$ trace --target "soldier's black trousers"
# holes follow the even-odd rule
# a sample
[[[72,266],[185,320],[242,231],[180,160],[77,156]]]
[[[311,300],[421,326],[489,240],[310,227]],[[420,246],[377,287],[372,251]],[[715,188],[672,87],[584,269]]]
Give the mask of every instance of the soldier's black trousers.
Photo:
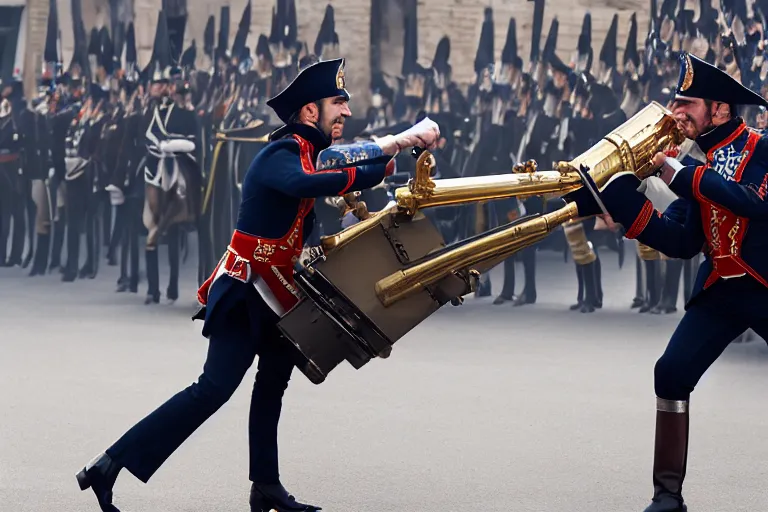
[[[88,181],[85,175],[65,183],[66,191],[66,199],[65,203],[66,209],[67,235],[67,257],[66,268],[68,273],[76,275],[79,269],[80,259],[81,240],[83,232],[85,231],[88,208],[88,202],[90,193]]]
[[[259,352],[258,369],[252,394],[249,419],[250,466],[249,475],[251,481],[262,483],[275,483],[279,482],[277,431],[281,411],[283,394],[287,387],[293,368],[292,347],[288,341],[278,338],[275,324],[266,320],[262,329],[250,329],[233,320],[231,329],[210,336],[207,358],[198,381],[175,395],[132,428],[107,451],[109,456],[139,479],[146,483],[171,454],[204,422],[230,399],[253,362],[258,348]],[[255,340],[252,333],[258,331],[263,333],[264,339]]]
[[[670,400],[687,400],[702,376],[734,339],[750,328],[768,341],[768,289],[749,276],[726,280],[720,280],[695,297],[673,335],[664,353],[655,365],[655,391],[659,398]]]
[[[177,225],[173,225],[168,229],[166,237],[168,249],[169,273],[170,271],[168,286],[166,292],[167,299],[178,300],[179,296],[178,286],[179,280],[180,253],[181,235],[181,227]],[[160,297],[158,248],[156,246],[154,249],[145,251],[146,258],[148,289],[148,295]]]
[[[118,207],[119,226],[115,226],[116,234],[119,238],[120,248],[120,280],[127,280],[129,284],[129,290],[134,293],[138,290],[139,274],[139,239],[142,226],[141,213],[143,202],[139,199],[132,197],[128,197],[123,205]]]

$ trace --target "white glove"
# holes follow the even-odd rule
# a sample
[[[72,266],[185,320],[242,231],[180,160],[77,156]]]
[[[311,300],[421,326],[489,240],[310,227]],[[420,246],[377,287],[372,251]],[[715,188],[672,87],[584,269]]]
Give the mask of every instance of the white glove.
[[[110,198],[110,202],[111,206],[119,206],[125,203],[125,198],[124,193],[120,189],[113,185],[109,185],[104,189],[109,192]]]
[[[189,153],[195,151],[195,145],[192,141],[184,139],[172,139],[170,140],[164,140],[160,142],[159,147],[160,151],[164,153]]]
[[[411,147],[418,147],[430,150],[437,148],[440,137],[440,130],[438,124],[428,118],[426,118],[421,121],[407,130],[396,135],[391,135],[378,139],[377,143],[386,154],[393,155],[404,149]]]

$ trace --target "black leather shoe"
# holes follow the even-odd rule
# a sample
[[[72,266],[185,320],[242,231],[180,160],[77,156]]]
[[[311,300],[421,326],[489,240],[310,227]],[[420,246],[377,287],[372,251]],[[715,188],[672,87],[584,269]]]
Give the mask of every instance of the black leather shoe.
[[[119,472],[122,468],[111,459],[106,453],[102,453],[86,466],[83,470],[76,474],[76,477],[81,490],[92,489],[98,501],[100,508],[103,512],[119,512],[119,509],[115,507],[112,503],[113,494],[112,490]]]
[[[514,307],[518,307],[530,304],[534,304],[536,301],[536,297],[535,293],[528,292],[524,290],[522,294],[518,296],[513,305]]]
[[[655,497],[653,502],[646,508],[644,512],[687,512],[687,508],[686,505],[681,503],[676,497],[671,496]]]
[[[316,512],[323,509],[315,505],[305,504],[296,501],[280,483],[274,484],[263,484],[253,483],[251,488],[250,499],[250,504],[251,512],[269,512],[273,510],[277,512]]]
[[[515,301],[517,297],[513,295],[511,296],[507,296],[502,294],[497,297],[493,302],[494,305],[500,305],[509,302]]]
[[[676,313],[678,308],[667,306],[661,305],[657,305],[649,311],[652,314],[665,314],[663,315],[669,314]]]

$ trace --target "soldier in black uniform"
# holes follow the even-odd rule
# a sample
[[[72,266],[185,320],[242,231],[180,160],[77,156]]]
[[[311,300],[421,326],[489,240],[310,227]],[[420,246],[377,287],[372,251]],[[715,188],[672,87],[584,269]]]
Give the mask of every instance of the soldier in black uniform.
[[[37,115],[30,109],[24,96],[23,82],[19,76],[14,76],[10,82],[10,92],[7,97],[11,103],[12,114],[22,143],[21,160],[19,183],[21,195],[19,207],[21,208],[18,225],[18,234],[14,223],[14,240],[8,263],[12,265],[20,264],[24,269],[30,264],[34,250],[35,235],[34,222],[36,208],[31,194],[32,176],[38,175],[39,157],[39,146],[36,134]],[[27,248],[26,254],[22,259],[22,254],[26,244]]]
[[[70,84],[72,101],[68,107],[68,113],[69,123],[66,130],[64,163],[66,168],[64,181],[67,236],[66,240],[67,254],[66,265],[62,274],[62,281],[71,282],[77,279],[79,271],[80,259],[81,239],[85,229],[86,216],[90,191],[89,177],[86,172],[89,163],[86,145],[83,145],[89,125],[90,116],[94,107],[92,98],[84,99],[85,89],[85,80],[74,75]]]
[[[34,256],[30,276],[44,275],[47,269],[49,256],[52,225],[52,203],[49,186],[51,165],[50,146],[50,132],[48,128],[48,109],[55,83],[54,78],[56,71],[56,60],[45,64],[50,71],[44,73],[38,91],[38,96],[33,102],[34,112],[34,136],[37,165],[33,166],[29,171],[32,198],[35,204],[34,227],[36,238],[34,245]]]
[[[111,491],[123,467],[146,483],[170,456],[211,416],[227,402],[258,354],[259,360],[249,423],[251,467],[251,512],[316,512],[320,507],[298,502],[282,485],[279,471],[277,434],[283,399],[294,366],[293,347],[278,335],[275,323],[280,315],[295,304],[292,258],[299,256],[315,222],[312,207],[315,198],[352,192],[375,185],[392,172],[391,157],[399,149],[419,145],[433,150],[440,130],[430,121],[378,144],[348,147],[345,154],[360,155],[355,162],[368,163],[353,170],[317,169],[313,162],[325,162],[323,153],[341,133],[344,119],[350,116],[342,59],[320,62],[304,70],[289,88],[269,102],[281,119],[287,123],[253,161],[246,177],[237,225],[225,257],[197,294],[204,307],[194,318],[205,319],[203,334],[210,338],[208,360],[198,382],[176,394],[131,429],[76,476],[81,489],[92,488],[103,511],[115,512]],[[235,274],[233,254],[242,254],[238,267],[250,276]]]
[[[115,207],[116,215],[114,230],[111,237],[113,242],[119,246],[120,271],[117,284],[117,292],[138,292],[139,272],[139,237],[143,228],[141,224],[144,196],[143,170],[140,173],[140,163],[145,155],[144,140],[145,136],[141,131],[144,126],[143,118],[144,114],[142,102],[143,90],[139,83],[134,25],[130,23],[126,31],[125,71],[120,85],[123,89],[126,97],[125,104],[120,107],[122,117],[116,119],[116,127],[110,138],[114,143],[115,158],[109,170],[111,174],[105,189],[110,195],[110,203]]]
[[[49,181],[49,191],[52,207],[53,234],[51,242],[50,270],[59,269],[63,271],[61,265],[61,259],[67,226],[66,206],[65,202],[66,148],[67,133],[72,120],[79,114],[81,97],[73,95],[72,90],[81,91],[81,67],[75,62],[62,77],[49,105],[47,120],[50,136],[50,165],[54,171]]]
[[[54,8],[48,16],[46,38],[42,66],[42,74],[37,89],[37,94],[31,103],[34,125],[32,131],[34,158],[37,162],[26,171],[30,181],[31,195],[34,206],[34,214],[30,218],[30,223],[34,224],[35,239],[34,244],[34,254],[30,276],[44,275],[47,269],[51,240],[53,208],[49,185],[51,177],[51,135],[48,124],[48,117],[55,90],[60,79],[61,67],[58,54],[58,19]]]
[[[555,49],[559,24],[556,19],[553,19],[542,54],[538,54],[538,43],[532,44],[531,63],[533,68],[531,96],[526,111],[526,132],[522,138],[516,157],[517,162],[533,160],[539,163],[548,163],[552,161],[553,152],[557,147],[557,136],[560,123],[559,110],[565,94],[563,88],[567,79],[561,72],[553,73],[553,79],[547,79],[547,70],[550,65],[550,61]],[[520,252],[524,270],[525,284],[514,305],[519,306],[535,303],[537,299],[536,280],[536,256],[538,245],[533,245]],[[539,196],[533,196],[523,202],[526,214],[542,214],[545,210],[545,200]]]
[[[25,210],[25,200],[22,171],[22,164],[23,140],[13,113],[11,100],[7,97],[1,97],[0,102],[0,265],[5,266],[21,265],[21,252],[24,242],[25,230],[24,226]],[[10,242],[10,252],[8,252],[9,235],[13,230],[13,238]]]
[[[170,274],[166,297],[171,303],[179,298],[178,283],[180,259],[181,224],[193,219],[199,211],[200,174],[194,154],[198,132],[196,115],[174,91],[176,86],[170,83],[171,71],[170,50],[165,14],[161,11],[155,41],[155,60],[152,64],[151,93],[156,96],[145,117],[147,153],[144,166],[144,175],[146,187],[144,223],[148,233],[145,251],[147,269],[148,289],[145,304],[158,303],[160,298],[158,249],[161,237],[167,240]],[[173,149],[168,141],[184,141],[184,150]]]

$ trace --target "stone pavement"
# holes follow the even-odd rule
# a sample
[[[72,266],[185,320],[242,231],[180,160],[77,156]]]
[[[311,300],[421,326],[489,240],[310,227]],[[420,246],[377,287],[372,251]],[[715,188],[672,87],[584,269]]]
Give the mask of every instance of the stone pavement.
[[[640,315],[627,309],[634,289],[633,261],[619,273],[614,255],[605,255],[606,308],[590,316],[567,311],[576,293],[573,266],[554,253],[542,253],[538,304],[528,307],[491,306],[490,300],[468,300],[464,307],[446,307],[397,344],[390,359],[372,362],[358,372],[347,366],[337,368],[325,384],[314,386],[297,372],[287,393],[281,429],[282,476],[288,489],[331,512],[439,512],[450,511],[641,512],[650,496],[654,415],[653,366],[680,317]],[[141,417],[198,377],[207,346],[190,316],[194,309],[194,268],[185,266],[184,300],[172,306],[143,306],[143,296],[114,294],[115,268],[103,267],[99,278],[64,285],[54,276],[30,280],[18,269],[0,269],[0,412],[0,512],[83,512],[99,510],[90,491],[80,493],[73,474]],[[732,345],[699,385],[692,402],[691,454],[686,489],[691,511],[768,510],[768,437],[768,348],[760,341]],[[145,486],[124,472],[116,485],[116,503],[128,512],[248,511],[247,450],[247,415],[253,369],[231,401],[194,435]]]

